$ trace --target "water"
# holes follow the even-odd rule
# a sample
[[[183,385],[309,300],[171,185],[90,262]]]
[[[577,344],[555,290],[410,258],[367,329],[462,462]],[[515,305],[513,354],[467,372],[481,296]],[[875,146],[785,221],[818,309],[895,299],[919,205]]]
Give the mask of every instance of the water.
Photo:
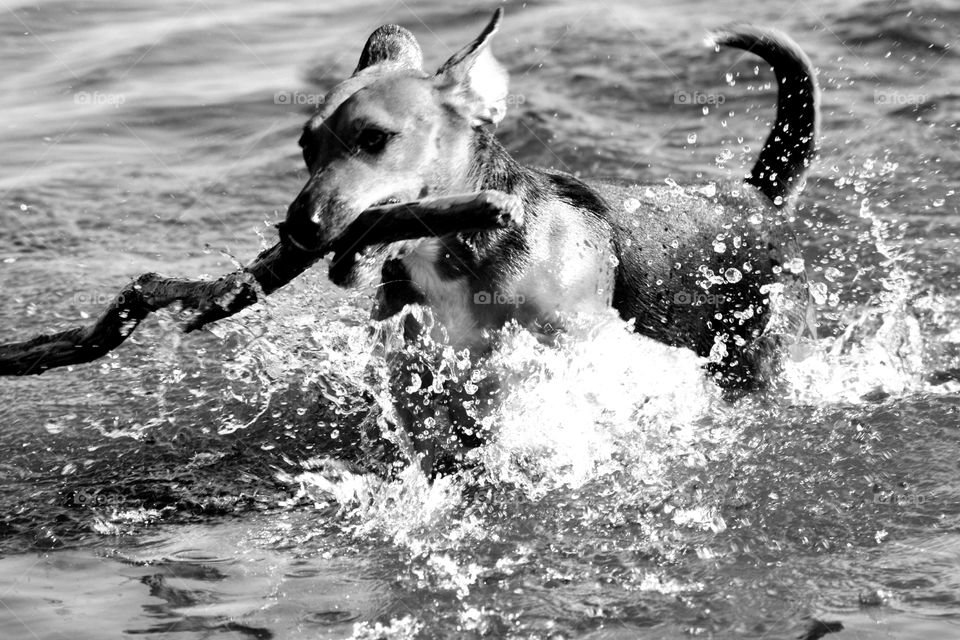
[[[772,24],[796,36],[821,70],[824,144],[796,217],[823,318],[820,340],[797,343],[780,389],[728,405],[703,381],[693,355],[640,340],[615,318],[585,319],[557,349],[510,329],[492,366],[513,390],[489,418],[499,435],[476,454],[483,466],[429,485],[406,465],[395,434],[385,433],[385,401],[365,316],[371,293],[337,291],[317,268],[261,306],[198,335],[182,336],[173,312],[150,319],[122,348],[97,363],[28,379],[0,380],[0,633],[3,638],[104,638],[132,634],[174,638],[507,637],[577,638],[800,637],[817,620],[843,623],[846,638],[955,638],[960,632],[960,430],[960,384],[927,381],[960,361],[960,303],[957,252],[960,161],[956,7],[934,2],[681,2],[654,9],[626,2],[510,4],[494,49],[512,73],[510,107],[500,138],[524,162],[643,181],[704,182],[737,174],[756,156],[772,114],[771,74],[751,58],[702,46],[705,30],[735,19]],[[2,22],[0,236],[0,342],[73,325],[94,314],[126,281],[147,270],[187,276],[224,273],[276,239],[273,227],[306,178],[295,143],[312,95],[351,71],[366,35],[382,22],[401,22],[418,34],[429,65],[437,65],[478,31],[493,5],[228,2],[141,3],[6,2]],[[466,386],[474,374],[448,353],[448,375]]]

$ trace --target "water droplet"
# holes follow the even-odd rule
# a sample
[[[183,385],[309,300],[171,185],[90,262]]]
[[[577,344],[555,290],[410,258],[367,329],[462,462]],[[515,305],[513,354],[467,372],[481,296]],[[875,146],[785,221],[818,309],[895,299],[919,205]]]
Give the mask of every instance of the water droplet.
[[[724,277],[728,282],[733,283],[739,282],[742,278],[742,273],[738,269],[734,268],[728,268],[724,273]]]
[[[821,282],[810,284],[809,289],[811,296],[816,304],[823,305],[827,300],[828,290],[826,284]]]
[[[786,262],[783,266],[786,270],[792,273],[798,274],[803,273],[805,267],[805,263],[802,257],[796,257]]]
[[[831,282],[834,282],[843,276],[842,272],[838,269],[834,267],[830,267],[825,270],[824,274],[824,278]]]
[[[411,384],[404,390],[408,393],[414,393],[420,390],[422,383],[421,376],[420,378],[419,374],[413,373],[411,376]]]

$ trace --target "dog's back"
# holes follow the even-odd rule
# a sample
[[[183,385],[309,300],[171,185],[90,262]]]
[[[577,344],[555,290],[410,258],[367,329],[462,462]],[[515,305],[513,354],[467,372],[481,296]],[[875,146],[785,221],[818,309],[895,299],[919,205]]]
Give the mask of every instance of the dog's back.
[[[745,25],[724,29],[714,34],[716,44],[745,49],[765,59],[774,69],[778,84],[777,121],[746,180],[692,188],[669,185],[640,186],[625,182],[580,182],[570,177],[552,179],[563,184],[561,199],[575,202],[585,218],[597,218],[596,225],[608,230],[617,262],[611,303],[622,317],[635,322],[635,331],[665,343],[689,348],[709,360],[708,368],[722,387],[748,389],[763,385],[775,369],[775,356],[783,331],[800,332],[810,316],[805,274],[791,223],[794,196],[816,149],[818,91],[812,66],[798,46],[783,33]],[[767,327],[774,309],[780,315],[776,328]]]
[[[816,151],[818,91],[811,63],[796,43],[780,32],[745,25],[721,30],[713,36],[717,45],[746,49],[772,65],[778,82],[777,120],[746,182],[715,185],[702,189],[663,186],[638,188],[621,185],[595,185],[608,204],[619,261],[613,303],[623,318],[635,318],[637,331],[667,343],[685,346],[710,359],[708,367],[721,385],[728,388],[754,388],[766,382],[782,328],[800,331],[809,314],[805,273],[791,222],[794,196]],[[768,330],[772,305],[781,316],[776,330]]]

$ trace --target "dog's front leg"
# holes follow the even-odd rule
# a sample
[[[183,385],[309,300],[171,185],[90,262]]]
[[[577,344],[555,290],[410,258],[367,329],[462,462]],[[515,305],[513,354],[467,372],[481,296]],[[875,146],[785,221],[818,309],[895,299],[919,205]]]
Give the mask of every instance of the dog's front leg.
[[[488,402],[495,393],[495,377],[482,372],[482,361],[463,352],[457,354],[450,347],[431,337],[430,310],[422,309],[426,317],[422,320],[408,312],[403,321],[403,345],[386,356],[390,392],[399,426],[409,436],[413,450],[425,474],[431,477],[462,467],[466,453],[484,443],[485,430],[478,418],[477,403]]]

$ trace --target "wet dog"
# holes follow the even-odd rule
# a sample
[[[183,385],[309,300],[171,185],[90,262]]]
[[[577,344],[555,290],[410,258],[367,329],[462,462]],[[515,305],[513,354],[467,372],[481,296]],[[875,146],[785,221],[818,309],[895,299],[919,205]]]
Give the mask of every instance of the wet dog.
[[[483,32],[432,74],[423,71],[421,51],[412,33],[395,25],[382,26],[369,37],[354,75],[333,89],[305,127],[300,142],[310,178],[287,212],[289,225],[315,224],[325,237],[336,237],[361,211],[373,205],[453,193],[498,190],[521,198],[524,222],[509,228],[394,243],[347,271],[330,270],[336,284],[356,285],[373,264],[380,279],[373,318],[381,321],[401,315],[405,345],[391,357],[395,394],[414,399],[398,403],[397,415],[432,469],[437,448],[471,446],[481,441],[459,399],[441,399],[428,354],[429,344],[468,350],[477,359],[490,349],[494,332],[513,320],[547,340],[563,330],[565,318],[611,306],[639,333],[669,345],[689,348],[707,360],[706,369],[721,387],[732,392],[761,388],[774,373],[781,338],[802,328],[809,305],[804,270],[789,220],[795,196],[816,147],[818,90],[811,63],[796,44],[780,32],[747,26],[724,29],[713,36],[717,45],[749,50],[772,66],[778,82],[777,116],[773,129],[746,181],[695,188],[584,181],[562,172],[521,166],[499,143],[492,132],[506,112],[507,74],[491,55],[489,45],[503,15],[499,8]]]

